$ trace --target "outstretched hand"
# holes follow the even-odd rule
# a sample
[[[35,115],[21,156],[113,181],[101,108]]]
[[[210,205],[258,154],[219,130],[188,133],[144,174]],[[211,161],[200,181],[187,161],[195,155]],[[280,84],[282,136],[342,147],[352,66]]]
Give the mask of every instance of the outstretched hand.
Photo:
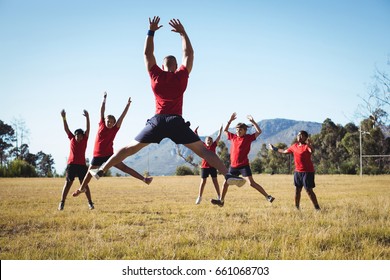
[[[247,115],[247,119],[251,122],[254,122],[254,118],[250,115]]]
[[[159,26],[160,18],[159,16],[154,16],[153,19],[149,18],[149,22],[150,26],[149,25],[149,30],[154,31],[155,31],[161,28],[162,27],[164,26],[162,25]]]
[[[64,109],[61,111],[61,115],[63,119],[64,118],[66,117],[66,113]]]
[[[237,117],[237,115],[235,111],[231,116],[230,118],[230,122],[234,121]]]
[[[179,19],[172,19],[169,21],[169,25],[173,28],[171,31],[182,34],[186,32],[185,31],[184,27],[181,23]]]
[[[85,117],[89,117],[89,114],[87,110],[83,110],[83,114]]]

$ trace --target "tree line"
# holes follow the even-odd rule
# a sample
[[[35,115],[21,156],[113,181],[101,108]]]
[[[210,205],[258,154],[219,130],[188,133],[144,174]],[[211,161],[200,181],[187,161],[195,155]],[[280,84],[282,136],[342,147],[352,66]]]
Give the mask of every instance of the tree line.
[[[352,123],[349,123],[344,126],[335,124],[330,118],[326,119],[322,124],[320,133],[310,136],[312,140],[315,151],[312,158],[317,174],[360,174],[360,148],[362,149],[363,158],[363,173],[375,175],[380,174],[390,174],[390,137],[383,132],[388,130],[387,126],[379,125],[371,117],[362,121],[359,127]],[[267,144],[262,144],[262,147],[254,159],[250,163],[252,172],[256,174],[264,173],[273,174],[291,174],[294,170],[294,163],[292,155],[287,155],[274,152],[268,149]],[[179,166],[176,171],[176,175],[180,175],[199,174],[199,167],[193,162],[194,158],[190,156],[184,159],[193,166],[193,169],[186,166]],[[217,153],[227,167],[230,165],[230,155],[226,145],[222,140],[218,144],[218,149]],[[292,138],[290,144],[282,143],[273,144],[277,147],[283,149],[287,148],[297,140]],[[363,144],[360,146],[360,136]]]
[[[57,175],[54,168],[54,160],[50,154],[46,154],[42,150],[35,154],[30,152],[28,144],[24,143],[26,137],[25,135],[27,131],[24,125],[19,122],[14,127],[0,120],[0,177],[53,177]]]

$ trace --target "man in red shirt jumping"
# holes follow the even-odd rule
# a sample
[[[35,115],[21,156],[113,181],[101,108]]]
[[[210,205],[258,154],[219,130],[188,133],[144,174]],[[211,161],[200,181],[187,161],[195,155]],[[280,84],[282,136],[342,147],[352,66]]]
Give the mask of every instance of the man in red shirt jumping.
[[[262,131],[258,125],[254,120],[252,116],[246,116],[253,125],[256,131],[254,134],[247,134],[247,130],[248,126],[244,123],[238,123],[236,126],[236,134],[229,132],[229,127],[232,121],[236,120],[236,113],[232,113],[231,117],[226,126],[224,131],[227,136],[228,140],[231,141],[231,147],[230,158],[231,162],[229,170],[229,173],[237,176],[241,174],[248,182],[250,186],[254,188],[259,192],[266,198],[268,202],[272,203],[275,198],[268,194],[263,188],[263,187],[254,181],[249,163],[248,155],[251,147],[251,143],[260,135]],[[224,200],[228,190],[229,185],[225,182],[223,187],[221,199],[212,199],[211,202],[212,204],[217,205],[221,207],[224,205]]]
[[[136,153],[151,143],[158,143],[165,138],[169,138],[177,144],[182,144],[194,152],[222,173],[229,184],[243,185],[246,180],[230,175],[223,163],[215,153],[206,149],[198,136],[189,128],[189,123],[184,120],[182,116],[183,96],[186,89],[189,76],[193,66],[194,52],[189,38],[181,22],[177,19],[173,19],[169,21],[172,31],[180,34],[182,43],[182,64],[179,68],[175,56],[168,56],[164,58],[162,68],[157,66],[154,54],[154,33],[161,28],[159,16],[156,16],[149,20],[149,29],[147,33],[144,50],[144,55],[145,65],[151,80],[151,85],[155,98],[155,114],[152,118],[148,119],[145,127],[135,138],[129,145],[124,147],[118,151],[102,166],[99,169],[91,170],[91,174],[97,179],[105,173],[109,168],[122,161],[126,158]]]
[[[283,150],[276,147],[269,143],[269,148],[283,154],[293,154],[294,156],[295,169],[294,176],[294,184],[296,188],[295,197],[295,205],[298,210],[300,209],[300,205],[301,193],[303,186],[306,191],[316,210],[320,210],[320,207],[318,203],[317,198],[313,190],[315,187],[315,173],[314,166],[311,159],[311,156],[314,151],[311,141],[307,132],[302,130],[298,133],[297,138],[297,142],[292,145],[287,149]]]
[[[61,114],[63,121],[64,129],[70,141],[70,150],[66,170],[66,179],[65,184],[62,191],[61,200],[57,209],[61,211],[64,209],[66,199],[69,191],[74,181],[75,177],[78,177],[80,184],[81,184],[85,177],[88,171],[85,154],[90,130],[90,122],[89,115],[88,111],[84,110],[83,114],[86,118],[86,130],[84,131],[80,128],[75,130],[74,135],[70,130],[66,118],[66,114],[65,110],[61,110]],[[88,200],[88,205],[91,210],[94,208],[89,187],[86,184],[85,189],[85,193]]]

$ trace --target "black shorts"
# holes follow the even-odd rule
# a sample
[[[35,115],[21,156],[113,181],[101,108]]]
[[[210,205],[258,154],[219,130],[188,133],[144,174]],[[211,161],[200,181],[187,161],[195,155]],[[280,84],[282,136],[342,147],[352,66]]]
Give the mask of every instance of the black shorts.
[[[305,187],[305,189],[310,189],[315,188],[315,183],[314,179],[315,177],[315,173],[313,172],[294,172],[294,185],[299,188]]]
[[[142,131],[135,137],[135,140],[141,143],[160,143],[163,138],[169,138],[177,144],[188,144],[200,141],[200,138],[189,128],[190,124],[184,120],[181,116],[177,115],[158,114],[147,120],[146,125]]]
[[[203,178],[204,179],[209,177],[209,174],[212,178],[216,178],[217,176],[217,172],[216,168],[212,167],[208,168],[201,168],[201,178]]]
[[[69,182],[73,182],[76,176],[77,177],[78,177],[80,182],[80,184],[83,180],[86,174],[87,174],[88,168],[86,165],[72,164],[68,164],[66,170],[66,181]]]
[[[232,167],[230,165],[229,169],[229,173],[235,176],[239,176],[240,174],[244,177],[247,177],[252,176],[252,173],[249,165],[245,165],[247,166],[237,167],[238,168]]]
[[[93,157],[91,163],[92,166],[100,166],[104,164],[111,156],[107,156],[105,157]]]

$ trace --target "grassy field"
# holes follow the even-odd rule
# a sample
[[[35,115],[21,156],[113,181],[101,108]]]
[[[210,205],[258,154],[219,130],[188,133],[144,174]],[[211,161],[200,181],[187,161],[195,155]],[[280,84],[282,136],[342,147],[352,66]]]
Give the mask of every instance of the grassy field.
[[[16,179],[0,178],[0,259],[31,260],[63,259],[82,260],[112,259],[201,260],[256,260],[260,259],[275,260],[390,260],[390,176],[320,176],[316,176],[316,193],[322,208],[320,212],[314,210],[306,194],[302,192],[301,211],[296,210],[293,203],[294,193],[291,175],[255,175],[255,180],[277,199],[271,205],[258,192],[246,185],[241,188],[231,187],[227,195],[224,208],[211,205],[209,199],[216,196],[210,179],[207,183],[202,204],[195,205],[200,178],[196,176],[174,177],[156,177],[152,184],[148,186],[133,178],[104,178],[98,181],[93,181],[91,187],[96,210],[89,211],[85,195],[75,198],[69,195],[63,212],[57,210],[64,179]],[[71,192],[79,186],[75,182]]]

